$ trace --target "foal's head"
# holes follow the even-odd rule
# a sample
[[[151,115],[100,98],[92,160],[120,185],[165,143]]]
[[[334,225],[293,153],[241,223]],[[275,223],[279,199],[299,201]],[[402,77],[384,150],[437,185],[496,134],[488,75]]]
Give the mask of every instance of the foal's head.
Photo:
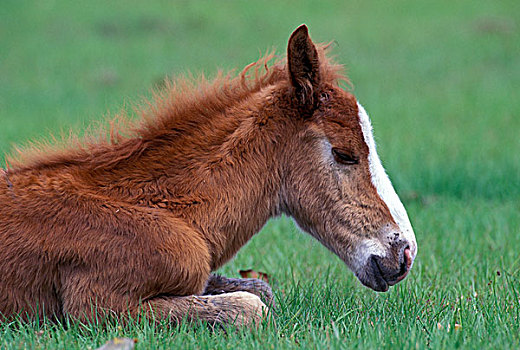
[[[291,97],[300,107],[300,114],[304,121],[296,134],[291,135],[285,161],[286,173],[283,187],[284,209],[295,218],[298,224],[339,256],[353,271],[363,284],[377,291],[384,291],[404,278],[412,266],[417,250],[416,240],[406,212],[385,172],[377,155],[369,117],[353,95],[340,88],[335,81],[327,81],[324,72],[324,66],[305,26],[301,26],[291,36],[288,46],[288,69],[291,85]]]

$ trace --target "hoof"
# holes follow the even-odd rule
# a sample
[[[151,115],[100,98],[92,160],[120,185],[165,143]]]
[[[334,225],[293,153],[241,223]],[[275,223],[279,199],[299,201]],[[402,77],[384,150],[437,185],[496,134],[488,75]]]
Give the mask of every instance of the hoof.
[[[240,291],[213,296],[208,297],[210,302],[215,309],[215,322],[223,324],[230,324],[238,326],[258,326],[267,315],[269,310],[268,308],[257,295],[247,292]]]

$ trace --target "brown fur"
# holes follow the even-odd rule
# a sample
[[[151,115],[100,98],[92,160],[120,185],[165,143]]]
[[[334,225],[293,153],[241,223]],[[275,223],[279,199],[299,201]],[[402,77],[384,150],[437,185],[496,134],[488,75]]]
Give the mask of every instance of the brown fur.
[[[294,48],[289,44],[290,73],[283,61],[268,65],[271,54],[249,66],[236,78],[221,74],[211,83],[201,79],[195,86],[184,80],[173,83],[155,98],[139,121],[111,129],[108,136],[92,137],[62,148],[40,145],[9,159],[10,168],[0,174],[0,312],[5,316],[38,314],[59,318],[70,316],[80,319],[91,319],[93,304],[117,314],[137,314],[140,305],[160,316],[176,319],[184,317],[229,322],[243,312],[246,316],[240,323],[256,319],[265,306],[253,294],[202,296],[212,271],[222,266],[272,217],[284,212],[295,217],[298,223],[348,263],[351,252],[362,237],[377,234],[382,226],[395,223],[369,180],[366,148],[359,124],[355,98],[338,87],[341,67],[326,60],[324,47],[315,48],[305,30],[293,33]],[[324,163],[320,144],[325,138],[333,145],[357,154],[362,161],[339,178],[333,173],[339,166]],[[311,50],[312,60],[305,56]]]

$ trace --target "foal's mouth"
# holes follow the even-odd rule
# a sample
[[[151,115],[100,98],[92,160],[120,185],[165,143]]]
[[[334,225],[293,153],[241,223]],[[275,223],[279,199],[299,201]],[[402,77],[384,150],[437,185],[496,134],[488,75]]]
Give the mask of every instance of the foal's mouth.
[[[384,263],[384,259],[376,255],[372,255],[368,260],[367,267],[368,271],[367,275],[369,280],[361,280],[362,283],[374,290],[380,292],[384,292],[388,291],[389,287],[394,285],[403,280],[408,274],[411,268],[413,260],[410,249],[408,246],[400,253],[399,260],[400,261],[398,269],[390,268]]]

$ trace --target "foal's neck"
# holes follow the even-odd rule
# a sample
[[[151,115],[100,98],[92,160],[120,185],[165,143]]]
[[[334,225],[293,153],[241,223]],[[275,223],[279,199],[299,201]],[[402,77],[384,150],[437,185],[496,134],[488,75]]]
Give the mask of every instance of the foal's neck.
[[[225,137],[222,142],[214,147],[215,151],[206,164],[202,165],[199,180],[203,181],[199,186],[201,193],[207,194],[204,199],[207,205],[201,205],[198,217],[200,221],[201,229],[212,249],[212,268],[216,269],[227,261],[255,234],[259,231],[269,218],[280,214],[280,197],[283,172],[282,168],[284,152],[284,144],[287,140],[285,121],[277,103],[281,97],[271,91],[262,91],[255,95],[254,101],[235,106],[224,118],[236,118],[239,122],[236,128]]]
[[[266,222],[269,218],[280,213],[280,198],[283,150],[288,131],[284,115],[278,106],[284,94],[269,88],[255,93],[248,99],[243,100],[211,118],[204,120],[205,125],[197,125],[189,133],[178,135],[156,148],[151,148],[134,159],[119,165],[109,171],[101,171],[97,177],[98,186],[123,200],[150,207],[156,207],[171,211],[176,216],[184,219],[205,237],[212,255],[212,268],[216,269],[232,257]],[[169,139],[167,133],[161,138]]]

